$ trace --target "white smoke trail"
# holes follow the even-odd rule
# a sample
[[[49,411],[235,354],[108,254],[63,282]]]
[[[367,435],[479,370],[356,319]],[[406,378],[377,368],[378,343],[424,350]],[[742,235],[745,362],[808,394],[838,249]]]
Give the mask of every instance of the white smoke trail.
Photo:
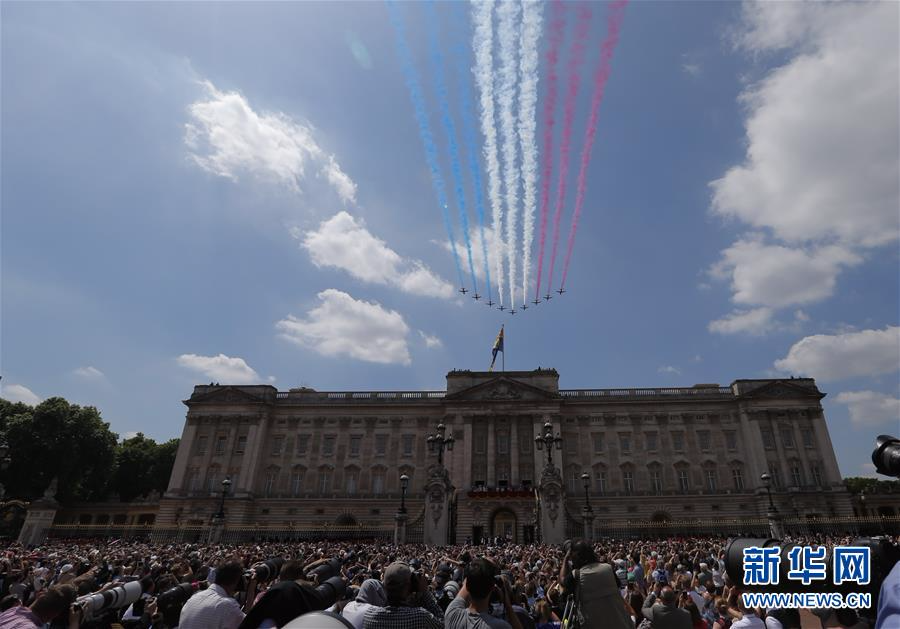
[[[521,39],[519,114],[518,130],[522,155],[523,197],[522,281],[523,301],[527,300],[535,216],[538,150],[535,138],[536,132],[536,112],[538,77],[538,45],[542,29],[542,3],[538,0],[524,0],[523,8]]]
[[[492,214],[492,262],[495,269],[495,282],[498,292],[499,305],[503,305],[504,300],[502,225],[501,183],[495,120],[493,77],[493,0],[472,0],[472,16],[474,24],[473,47],[475,62],[473,70],[480,98],[481,118],[481,127],[484,138],[484,153],[488,178],[488,193]]]
[[[513,109],[516,98],[517,76],[517,46],[519,39],[521,8],[517,0],[507,0],[500,3],[498,10],[499,24],[498,29],[499,51],[499,86],[497,99],[499,107],[506,205],[506,237],[509,277],[510,307],[514,309],[516,301],[516,238],[517,234],[519,174],[517,164],[517,150],[516,121]]]

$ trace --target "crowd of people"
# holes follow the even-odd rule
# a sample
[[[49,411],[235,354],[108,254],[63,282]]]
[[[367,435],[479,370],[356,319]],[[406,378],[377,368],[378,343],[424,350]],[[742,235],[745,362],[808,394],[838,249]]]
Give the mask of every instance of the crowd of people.
[[[32,549],[10,543],[0,551],[0,629],[31,629],[36,627],[230,629],[284,627],[305,613],[323,609],[344,619],[337,625],[366,629],[508,629],[599,628],[634,629],[800,629],[802,617],[797,609],[747,609],[725,570],[725,538],[672,538],[649,541],[606,540],[595,543],[576,541],[561,546],[501,544],[486,546],[433,547],[340,541],[230,544],[152,543],[145,540],[52,540]],[[822,626],[844,626],[840,620],[829,610],[821,614]],[[803,539],[812,544],[848,544],[851,539]]]

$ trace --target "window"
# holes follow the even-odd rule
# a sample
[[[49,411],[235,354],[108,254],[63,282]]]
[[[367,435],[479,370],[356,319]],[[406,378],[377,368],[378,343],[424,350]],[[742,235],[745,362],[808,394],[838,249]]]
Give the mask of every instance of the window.
[[[602,453],[603,449],[603,433],[594,433],[592,435],[593,449],[595,453]]]
[[[737,443],[736,432],[732,431],[726,431],[725,434],[726,448],[729,452],[733,452],[737,450]]]
[[[607,476],[605,471],[595,472],[596,484],[596,490],[598,494],[603,495],[606,493],[607,483]]]
[[[413,451],[414,435],[408,434],[402,435],[402,453],[404,457],[410,457],[413,455]]]
[[[336,435],[325,435],[323,439],[322,450],[322,454],[325,456],[330,456],[334,455],[334,452],[336,440]]]
[[[214,492],[218,489],[217,485],[219,469],[215,467],[209,469],[207,476],[206,490],[210,492]]]
[[[661,494],[663,489],[662,484],[661,471],[656,469],[650,471],[651,481],[651,486],[654,493],[658,495]]]
[[[377,434],[375,437],[375,448],[377,456],[385,456],[387,448],[387,434]]]
[[[689,491],[690,484],[689,479],[689,473],[687,469],[682,468],[678,470],[678,478],[679,488],[682,493]]]
[[[763,444],[766,449],[774,449],[775,447],[774,437],[772,431],[766,428],[761,429],[761,433]]]
[[[350,437],[350,457],[357,457],[360,455],[361,437],[356,435]]]
[[[814,434],[812,428],[804,428],[802,431],[802,438],[804,447],[809,448],[814,448]]]
[[[297,455],[306,455],[309,447],[310,435],[306,434],[302,434],[297,436]]]
[[[499,454],[509,454],[509,434],[504,432],[497,433],[497,450]]]
[[[198,455],[205,455],[207,451],[208,437],[206,436],[199,436],[197,442],[196,451]]]
[[[235,449],[235,454],[243,454],[246,449],[247,439],[247,435],[241,435],[237,437]]]
[[[672,435],[673,449],[680,452],[684,450],[684,437],[683,433],[679,432],[673,432]]]
[[[770,470],[770,474],[772,481],[773,487],[780,488],[782,484],[781,481],[780,470],[776,467]]]
[[[520,452],[526,454],[531,452],[532,445],[532,441],[526,438],[519,437]],[[525,430],[520,430],[520,435],[527,434]]]
[[[305,476],[303,468],[294,468],[291,479],[291,494],[295,497],[300,496],[303,492],[304,476]]]
[[[225,451],[227,436],[221,435],[216,437],[215,452],[216,455],[224,455]]]
[[[570,472],[569,483],[569,492],[577,495],[580,490],[582,490],[581,485],[581,476],[578,470],[573,468]]]
[[[623,453],[631,453],[631,434],[620,434],[620,448]]]
[[[742,491],[744,488],[744,482],[742,469],[737,467],[732,469],[732,477],[734,488],[735,490]]]
[[[331,470],[328,468],[321,468],[319,472],[319,479],[318,488],[320,494],[325,494],[330,492],[331,488]]]
[[[793,432],[790,427],[781,427],[781,435],[782,443],[785,448],[794,448],[794,441]]]
[[[278,472],[277,469],[269,469],[266,474],[264,488],[264,496],[269,497],[274,493],[276,486]]]
[[[634,491],[634,483],[633,472],[630,470],[624,470],[623,473],[623,482],[625,493],[631,495]]]
[[[822,485],[821,470],[818,464],[812,464],[810,469],[813,482],[814,486],[821,487]]]
[[[707,430],[698,431],[698,440],[701,451],[705,452],[710,450],[711,446],[710,432]]]
[[[189,491],[194,492],[199,490],[200,477],[197,469],[193,468],[188,471],[187,480],[187,487]]]
[[[229,478],[232,484],[231,483],[230,493],[236,492],[239,485],[239,471],[234,469],[230,475],[229,473]]]
[[[797,487],[801,487],[803,485],[803,481],[802,470],[800,466],[799,462],[793,462],[791,468],[791,472],[792,482],[793,486]]]
[[[646,447],[647,450],[652,452],[657,451],[658,447],[658,438],[657,433],[646,433],[645,437]]]
[[[346,471],[346,493],[349,495],[354,495],[357,493],[358,483],[358,471],[354,469],[350,469]]]
[[[285,437],[283,435],[279,435],[274,437],[273,442],[271,455],[275,456],[279,456],[283,450]]]
[[[578,451],[578,439],[571,437],[564,439],[566,446],[566,453],[569,455],[577,455]]]
[[[379,468],[373,472],[372,483],[372,490],[373,494],[377,495],[381,495],[384,491],[385,471]]]
[[[717,476],[715,468],[709,468],[705,470],[706,482],[706,486],[708,491],[713,492],[717,492]]]

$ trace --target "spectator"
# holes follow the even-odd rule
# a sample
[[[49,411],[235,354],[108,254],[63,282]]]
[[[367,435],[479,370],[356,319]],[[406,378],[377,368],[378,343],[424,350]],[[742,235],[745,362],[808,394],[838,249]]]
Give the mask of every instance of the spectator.
[[[347,604],[344,608],[342,614],[349,621],[358,629],[362,629],[365,615],[369,609],[384,607],[387,603],[387,597],[382,585],[377,579],[367,579],[362,584],[355,600]]]
[[[75,589],[70,585],[54,585],[47,589],[28,607],[21,605],[12,607],[0,615],[0,626],[4,629],[31,629],[40,628],[67,613],[75,599]],[[75,615],[76,623],[74,627],[78,627],[78,616]]]
[[[387,606],[380,608],[372,608],[366,612],[363,624],[364,629],[443,629],[442,619],[443,615],[433,596],[427,589],[427,581],[423,573],[414,573],[410,566],[403,562],[393,562],[384,570],[383,585],[387,599]]]
[[[242,578],[243,569],[240,563],[228,562],[216,566],[215,581],[209,588],[190,597],[181,612],[179,629],[236,629],[241,623],[245,616],[241,609],[240,605],[234,597]]]
[[[692,629],[693,624],[691,615],[688,611],[677,607],[677,594],[670,586],[666,586],[661,589],[658,602],[655,594],[651,594],[645,601],[642,611],[644,617],[650,620],[651,629]]]
[[[602,626],[617,629],[629,629],[634,626],[620,592],[618,580],[611,566],[605,563],[600,563],[591,545],[583,541],[578,541],[572,545],[563,562],[560,573],[560,581],[566,584],[566,591],[575,595],[577,613],[582,627]],[[571,575],[567,574],[569,558],[574,571]]]
[[[465,579],[459,594],[449,605],[445,613],[445,628],[450,629],[487,628],[496,629],[520,629],[520,623],[513,609],[508,586],[505,581],[501,595],[507,618],[510,622],[493,616],[489,613],[491,596],[496,590],[496,582],[497,572],[495,566],[482,557],[470,562],[466,569]]]

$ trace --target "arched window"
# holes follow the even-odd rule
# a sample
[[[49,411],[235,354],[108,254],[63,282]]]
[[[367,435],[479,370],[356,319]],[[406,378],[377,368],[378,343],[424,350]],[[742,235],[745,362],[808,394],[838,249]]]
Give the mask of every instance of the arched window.
[[[621,469],[624,492],[628,495],[635,493],[635,475],[633,467],[630,465],[623,465]]]
[[[297,465],[292,469],[291,480],[291,495],[294,497],[298,497],[303,493],[305,477],[305,473],[306,471],[304,467]]]
[[[690,490],[690,468],[685,464],[680,464],[675,466],[675,473],[677,481],[677,487],[679,492],[684,493],[688,493]]]
[[[736,491],[743,491],[745,487],[743,471],[742,466],[738,464],[734,464],[731,469],[732,482],[733,486]]]
[[[718,492],[718,475],[717,466],[713,463],[706,463],[703,467],[704,488],[708,492]]]
[[[332,469],[326,465],[319,468],[318,491],[321,494],[327,494],[331,492],[332,486]]]
[[[579,469],[575,467],[570,467],[568,477],[568,491],[576,496],[581,490],[581,473]]]
[[[277,484],[279,472],[279,468],[272,466],[267,469],[265,475],[263,493],[266,498],[274,495],[277,489]]]
[[[593,466],[593,474],[596,494],[603,495],[608,491],[608,477],[606,468],[601,464]]]
[[[799,460],[793,459],[790,463],[791,482],[792,486],[797,487],[802,487],[804,483],[802,468],[801,464]]]
[[[355,467],[349,467],[345,469],[345,480],[346,494],[350,495],[354,495],[358,492],[359,480],[359,469]]]
[[[650,488],[653,493],[660,496],[663,492],[663,487],[662,470],[659,464],[654,463],[648,466],[648,469],[650,481]]]
[[[379,466],[372,469],[372,493],[375,495],[382,495],[385,490],[385,479],[386,471],[384,467]]]
[[[812,463],[810,467],[810,471],[812,479],[813,484],[817,487],[822,487],[822,478],[820,465],[817,463]]]
[[[215,465],[209,467],[207,474],[205,489],[210,492],[215,492],[220,489],[217,485],[219,478],[220,473],[219,466]]]

